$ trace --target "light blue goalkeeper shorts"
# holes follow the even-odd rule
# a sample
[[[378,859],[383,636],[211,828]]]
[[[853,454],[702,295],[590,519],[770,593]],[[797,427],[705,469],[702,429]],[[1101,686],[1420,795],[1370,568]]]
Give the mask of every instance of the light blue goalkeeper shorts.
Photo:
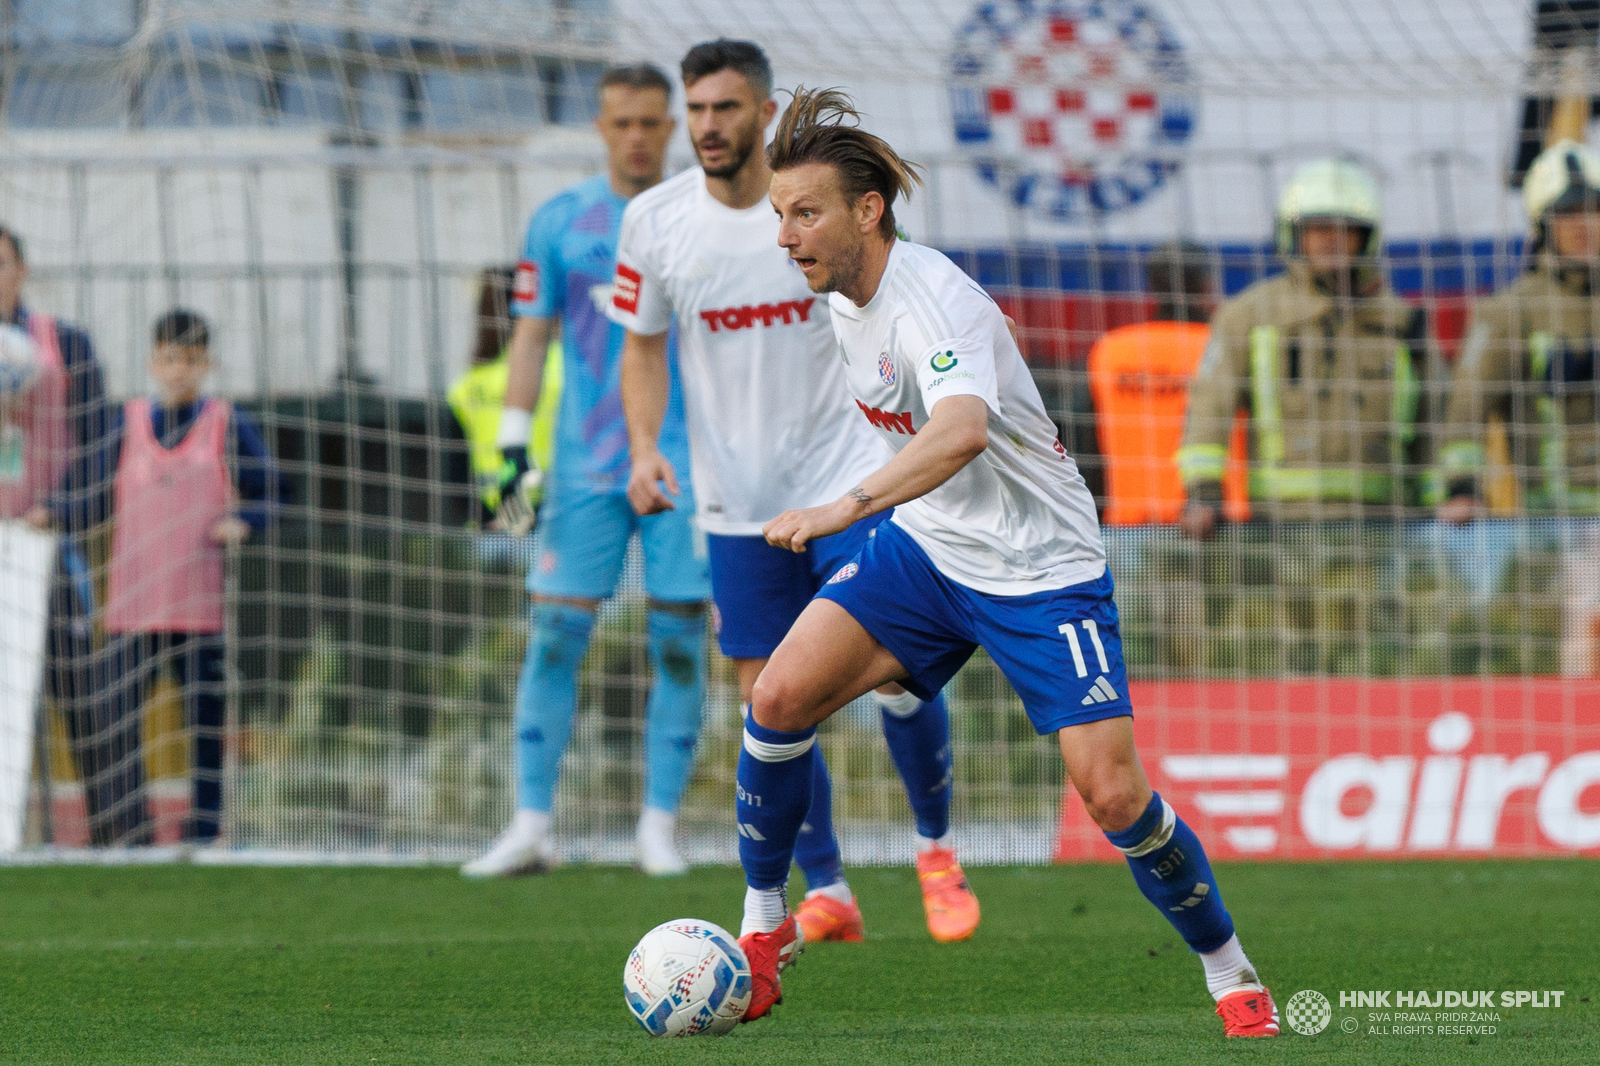
[[[711,591],[705,538],[694,525],[695,502],[688,488],[675,500],[676,510],[642,517],[635,513],[624,492],[595,493],[558,486],[547,496],[540,510],[539,546],[527,578],[528,590],[539,595],[593,599],[609,597],[615,590],[623,570],[631,535],[639,533],[644,561],[646,593],[654,600],[671,603],[708,600]]]

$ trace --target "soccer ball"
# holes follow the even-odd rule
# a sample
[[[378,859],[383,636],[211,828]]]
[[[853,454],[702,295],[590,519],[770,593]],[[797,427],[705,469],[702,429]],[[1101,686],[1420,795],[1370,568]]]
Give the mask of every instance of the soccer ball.
[[[748,960],[733,936],[715,924],[695,919],[680,919],[663,923],[645,934],[630,954],[624,968],[624,995],[629,1010],[642,1027],[653,1036],[725,1035],[737,1025],[750,1003],[752,984]]]
[[[0,400],[15,398],[27,392],[36,382],[40,369],[35,342],[26,331],[14,325],[0,325]]]

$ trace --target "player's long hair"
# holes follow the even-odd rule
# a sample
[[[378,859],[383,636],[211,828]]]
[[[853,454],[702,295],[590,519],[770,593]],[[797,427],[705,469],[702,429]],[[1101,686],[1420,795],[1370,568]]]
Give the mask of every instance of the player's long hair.
[[[914,185],[922,185],[921,167],[902,159],[886,141],[860,128],[861,117],[849,96],[835,88],[813,90],[798,86],[782,116],[775,135],[767,151],[768,163],[775,172],[813,163],[827,164],[836,170],[847,202],[853,204],[868,192],[878,192],[886,205],[878,226],[881,237],[893,239],[896,232],[893,205],[897,195],[909,199]]]

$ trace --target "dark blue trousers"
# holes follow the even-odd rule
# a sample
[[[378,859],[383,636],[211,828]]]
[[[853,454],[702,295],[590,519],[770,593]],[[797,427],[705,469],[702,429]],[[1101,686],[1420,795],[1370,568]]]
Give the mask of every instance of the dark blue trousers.
[[[104,654],[113,677],[104,699],[106,721],[113,735],[132,736],[133,763],[141,762],[138,752],[140,708],[163,669],[170,670],[182,695],[186,721],[192,740],[193,797],[191,815],[183,834],[184,840],[205,841],[218,836],[222,802],[222,736],[225,712],[225,650],[223,634],[150,633],[113,635]],[[116,782],[125,785],[131,778],[125,773]]]
[[[67,723],[73,758],[85,789],[90,841],[95,846],[148,844],[152,837],[145,801],[137,703],[131,716],[109,701],[116,676],[114,660],[95,651],[93,627],[94,595],[88,565],[74,543],[63,542],[51,591],[47,637],[45,688]]]

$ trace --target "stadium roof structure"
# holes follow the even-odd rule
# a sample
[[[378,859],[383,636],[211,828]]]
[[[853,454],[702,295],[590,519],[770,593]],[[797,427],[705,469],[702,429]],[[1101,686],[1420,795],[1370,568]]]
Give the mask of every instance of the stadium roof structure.
[[[1529,77],[1554,79],[1552,74],[1528,69],[1533,32],[1527,0],[1441,0],[1429,3],[1377,0],[1331,3],[1310,0],[1188,0],[1094,5],[1100,8],[1155,12],[1172,26],[1196,70],[1201,92],[1221,96],[1306,95],[1339,92],[1413,97],[1524,88]],[[775,62],[805,76],[860,71],[939,81],[952,42],[972,20],[1008,21],[1021,12],[1057,12],[1068,18],[1092,5],[1066,2],[1017,3],[1013,0],[874,0],[866,20],[855,0],[617,0],[618,21],[621,46],[651,51],[731,32],[730,27],[773,46]],[[1573,0],[1547,18],[1540,40],[1593,45],[1595,12],[1581,11],[1585,0]]]
[[[906,92],[942,87],[962,40],[981,24],[1004,30],[1043,13],[1071,21],[1093,7],[1128,20],[1151,15],[1170,33],[1192,90],[1209,98],[1289,100],[1354,95],[1369,99],[1448,99],[1517,93],[1553,95],[1564,77],[1555,51],[1571,46],[1594,47],[1600,15],[1591,0],[1561,0],[1530,6],[1527,0],[1316,2],[1312,0],[1187,0],[1183,3],[1078,3],[1059,0],[680,0],[84,0],[60,0],[52,4],[0,5],[0,38],[7,52],[3,113],[8,125],[58,127],[293,124],[459,128],[587,119],[587,89],[599,64],[621,58],[676,56],[695,42],[724,34],[763,42],[783,78],[843,84],[894,82]],[[1600,96],[1600,63],[1582,64],[1589,92]]]
[[[587,121],[587,89],[614,48],[603,0],[455,0],[443,3],[171,0],[143,4],[68,0],[0,15],[0,36],[8,50],[1,114],[12,128],[128,128],[174,126],[322,126],[358,133],[378,129],[521,129],[553,122]]]

